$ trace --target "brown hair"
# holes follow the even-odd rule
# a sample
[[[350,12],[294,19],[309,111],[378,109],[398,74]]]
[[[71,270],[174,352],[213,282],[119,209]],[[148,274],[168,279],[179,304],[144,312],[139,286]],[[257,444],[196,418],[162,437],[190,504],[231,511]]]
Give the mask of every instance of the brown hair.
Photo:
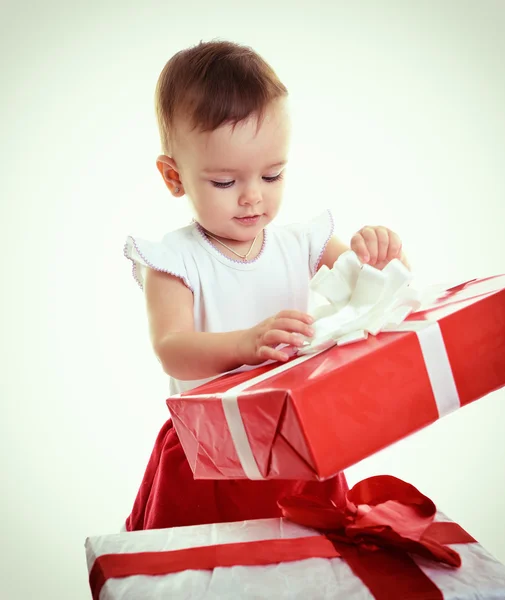
[[[169,154],[170,138],[173,132],[176,118],[183,117],[188,118],[192,127],[211,132],[227,122],[234,125],[256,114],[260,123],[269,104],[275,99],[287,96],[287,90],[270,66],[251,48],[225,41],[205,42],[177,53],[167,62],[158,79],[155,98],[156,111],[163,152]]]

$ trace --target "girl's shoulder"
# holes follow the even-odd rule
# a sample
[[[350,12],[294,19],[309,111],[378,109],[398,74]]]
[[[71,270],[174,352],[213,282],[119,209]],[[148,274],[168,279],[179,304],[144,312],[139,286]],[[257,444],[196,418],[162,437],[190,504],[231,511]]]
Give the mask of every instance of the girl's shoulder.
[[[311,277],[316,273],[325,249],[334,232],[334,220],[331,211],[328,209],[311,219],[307,221],[272,227],[272,235],[277,238],[280,243],[288,248],[292,248],[297,247],[304,254],[308,256]]]
[[[286,235],[298,237],[308,238],[321,235],[332,235],[334,228],[334,219],[330,209],[325,209],[324,211],[306,221],[280,225],[274,225],[273,228],[277,235]]]
[[[133,275],[141,288],[143,289],[145,269],[150,268],[171,274],[181,279],[188,286],[192,290],[185,264],[185,256],[191,256],[195,244],[194,229],[194,223],[183,228],[166,233],[160,241],[153,241],[138,237],[132,236],[127,237],[124,248],[124,256],[132,262]]]
[[[193,223],[185,227],[165,233],[159,241],[154,241],[135,236],[127,236],[126,243],[126,248],[128,249],[133,246],[139,250],[145,250],[147,254],[156,255],[165,255],[172,252],[179,254],[195,243],[195,235],[194,237],[195,224]]]

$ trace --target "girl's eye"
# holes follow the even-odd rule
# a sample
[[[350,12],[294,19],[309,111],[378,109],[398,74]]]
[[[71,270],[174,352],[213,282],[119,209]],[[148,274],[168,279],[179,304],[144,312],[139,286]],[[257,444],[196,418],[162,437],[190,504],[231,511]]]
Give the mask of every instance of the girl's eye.
[[[269,177],[265,176],[263,178],[264,181],[270,183],[281,180],[283,177],[283,172],[280,172],[278,175]]]
[[[214,187],[224,189],[231,187],[235,182],[234,181],[224,182],[211,181],[211,183]]]
[[[220,182],[211,180],[211,184],[216,188],[225,189],[229,188],[233,186],[236,180],[232,180],[227,182]],[[272,183],[281,180],[283,177],[283,172],[281,172],[274,176],[263,176],[262,178],[266,183]]]

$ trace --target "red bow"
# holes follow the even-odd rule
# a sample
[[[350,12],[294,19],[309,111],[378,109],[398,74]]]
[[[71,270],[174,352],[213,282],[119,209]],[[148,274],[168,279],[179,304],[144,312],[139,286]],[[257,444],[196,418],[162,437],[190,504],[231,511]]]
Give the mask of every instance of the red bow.
[[[398,550],[408,553],[413,553],[455,567],[461,566],[461,559],[458,553],[441,543],[445,536],[447,540],[453,539],[455,535],[441,536],[439,531],[458,525],[446,523],[434,523],[436,508],[433,502],[410,484],[391,476],[377,476],[366,479],[355,485],[347,494],[347,507],[339,508],[330,503],[325,503],[317,498],[303,495],[284,498],[278,503],[284,517],[301,525],[320,530],[334,545],[337,550],[346,556],[345,545],[352,545],[369,550]],[[467,533],[465,541],[474,541]]]

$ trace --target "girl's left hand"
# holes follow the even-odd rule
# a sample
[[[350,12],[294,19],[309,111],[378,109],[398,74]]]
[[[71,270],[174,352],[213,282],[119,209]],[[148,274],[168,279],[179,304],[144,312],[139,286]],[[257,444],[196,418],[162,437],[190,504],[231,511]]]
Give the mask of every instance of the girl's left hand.
[[[402,250],[402,243],[400,238],[396,233],[385,227],[381,226],[365,226],[354,235],[351,240],[351,248],[357,255],[362,263],[368,264],[378,269],[382,269],[392,260],[396,258],[400,260],[410,270],[410,266]]]

